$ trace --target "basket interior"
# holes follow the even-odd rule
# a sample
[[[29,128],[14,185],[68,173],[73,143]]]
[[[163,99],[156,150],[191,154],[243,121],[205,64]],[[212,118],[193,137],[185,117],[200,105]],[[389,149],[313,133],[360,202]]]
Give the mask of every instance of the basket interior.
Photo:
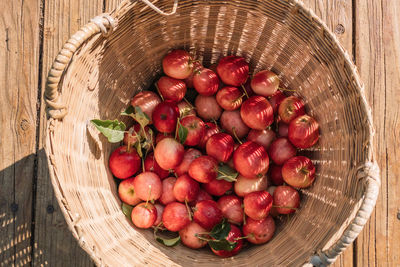
[[[169,17],[162,17],[140,2],[124,2],[114,14],[120,22],[116,31],[106,39],[100,36],[92,39],[82,47],[74,57],[64,78],[61,88],[63,100],[67,103],[69,113],[56,127],[50,141],[56,163],[54,169],[56,190],[65,198],[68,223],[74,222],[74,231],[81,239],[82,245],[96,260],[109,265],[121,266],[149,264],[153,266],[190,265],[214,266],[227,265],[243,266],[249,264],[270,266],[281,265],[299,265],[307,261],[315,252],[324,248],[348,222],[360,199],[360,194],[357,190],[356,167],[368,157],[365,145],[370,138],[365,107],[361,104],[360,91],[353,77],[352,67],[345,63],[343,55],[328,33],[301,8],[292,3],[282,1],[179,1],[178,13]],[[166,248],[156,242],[151,232],[136,229],[122,213],[113,178],[107,168],[108,156],[115,146],[111,145],[87,123],[92,118],[110,119],[117,118],[137,90],[147,89],[161,72],[161,59],[170,48],[182,48],[194,51],[205,65],[215,63],[221,55],[237,54],[243,56],[250,62],[251,72],[267,68],[277,72],[285,85],[305,100],[307,112],[319,121],[321,138],[317,146],[301,153],[310,157],[317,168],[316,181],[312,187],[302,191],[301,210],[290,217],[282,217],[275,237],[265,245],[252,247],[232,258],[222,259],[212,255],[207,249],[194,251],[181,246]],[[157,6],[169,10],[172,1],[157,1]]]

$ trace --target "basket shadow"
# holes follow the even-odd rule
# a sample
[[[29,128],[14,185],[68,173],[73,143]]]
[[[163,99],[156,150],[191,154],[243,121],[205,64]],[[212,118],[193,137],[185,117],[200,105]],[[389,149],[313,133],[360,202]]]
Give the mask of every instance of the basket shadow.
[[[44,266],[93,266],[92,261],[80,246],[69,230],[67,224],[56,199],[50,179],[49,170],[44,149],[40,149],[37,154],[30,154],[0,171],[0,179],[2,186],[0,186],[0,266],[25,266],[30,264]],[[36,170],[34,164],[37,158],[37,181],[30,182]],[[21,177],[16,177],[14,182],[10,177],[13,173],[22,173]],[[20,178],[25,179],[24,183]]]

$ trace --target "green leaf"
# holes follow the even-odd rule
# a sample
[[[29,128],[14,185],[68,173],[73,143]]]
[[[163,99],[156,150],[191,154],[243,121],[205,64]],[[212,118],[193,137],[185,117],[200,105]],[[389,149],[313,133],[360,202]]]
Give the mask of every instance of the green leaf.
[[[238,242],[232,242],[225,239],[221,240],[212,240],[208,241],[209,246],[215,250],[223,250],[230,251],[234,249],[236,247],[237,243]]]
[[[159,226],[163,223],[160,223],[159,225],[154,228],[154,232],[153,233],[156,240],[160,243],[166,246],[171,247],[176,245],[179,244],[180,240],[181,240],[179,235],[176,237],[172,237],[169,235],[173,234],[176,235],[176,233],[174,232],[166,231],[168,232],[164,233],[165,237],[164,237],[157,235],[158,231],[162,228]]]
[[[218,169],[218,174],[217,179],[220,180],[225,180],[229,182],[235,182],[237,177],[238,177],[238,172],[237,172],[226,164],[222,164],[224,165],[220,165]]]
[[[158,236],[156,236],[156,240],[160,243],[166,246],[171,247],[176,245],[179,244],[181,239],[179,235],[178,237],[169,239],[160,237]]]
[[[149,117],[142,111],[140,107],[136,106],[135,108],[134,106],[135,112],[133,116],[132,116],[141,126],[144,130],[144,127],[148,125],[150,121]]]
[[[122,211],[124,214],[125,215],[130,219],[131,219],[131,215],[133,207],[134,206],[129,205],[125,203],[122,203]]]
[[[95,125],[95,126],[103,135],[107,137],[109,142],[113,143],[117,143],[123,140],[126,127],[124,123],[117,120],[104,120],[94,119],[90,121]]]
[[[215,239],[217,240],[221,240],[226,239],[231,229],[231,227],[227,220],[226,219],[222,219],[224,220],[220,223],[214,226],[209,235]]]
[[[145,114],[139,106],[134,106],[136,107],[130,106],[127,109],[121,113],[121,115],[128,116],[130,116],[138,122],[144,130],[144,127],[148,125],[150,121],[149,117]]]
[[[127,116],[131,116],[135,111],[134,107],[130,105],[126,110],[121,113],[121,115]]]
[[[184,126],[178,121],[178,134],[179,140],[181,144],[184,144],[188,135],[188,129]]]

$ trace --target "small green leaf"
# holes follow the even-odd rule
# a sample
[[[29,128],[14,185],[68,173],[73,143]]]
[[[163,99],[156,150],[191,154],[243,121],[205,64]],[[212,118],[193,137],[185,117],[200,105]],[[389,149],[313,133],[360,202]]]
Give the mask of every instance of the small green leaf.
[[[220,180],[225,180],[229,182],[235,182],[237,177],[238,177],[238,172],[237,172],[226,164],[222,164],[224,165],[220,165],[218,169],[218,174],[217,179]]]
[[[214,226],[209,235],[215,239],[217,240],[221,240],[225,239],[228,235],[231,229],[231,227],[230,225],[226,219],[222,219],[224,220],[220,223]]]
[[[121,113],[121,115],[127,116],[131,116],[135,111],[134,107],[130,105],[126,110]]]
[[[180,143],[184,144],[188,135],[188,129],[184,126],[178,121],[178,135]]]
[[[136,107],[130,106],[127,109],[121,113],[121,115],[128,116],[130,116],[138,122],[144,130],[144,127],[148,125],[150,121],[149,117],[145,114],[139,106],[134,106]]]
[[[176,233],[167,231],[166,233],[163,233],[164,236],[157,235],[158,231],[162,228],[161,227],[160,225],[163,223],[160,223],[159,225],[154,228],[154,232],[153,233],[156,240],[160,243],[166,246],[171,247],[176,245],[179,244],[180,240],[181,240],[179,235],[176,237],[171,237],[171,234],[176,235]]]
[[[156,240],[160,243],[166,246],[171,247],[176,245],[180,243],[180,236],[179,236],[175,238],[170,239],[164,238],[157,236],[156,235]]]
[[[125,203],[122,203],[122,211],[124,214],[125,215],[130,219],[131,219],[131,215],[133,207],[134,206],[129,205]]]
[[[208,241],[209,246],[215,250],[223,250],[230,251],[234,249],[236,247],[237,243],[238,242],[232,242],[225,239],[221,240],[214,240]]]
[[[95,125],[95,126],[103,135],[107,137],[109,142],[113,143],[117,143],[123,140],[126,127],[124,123],[117,120],[104,120],[94,119],[90,121]]]

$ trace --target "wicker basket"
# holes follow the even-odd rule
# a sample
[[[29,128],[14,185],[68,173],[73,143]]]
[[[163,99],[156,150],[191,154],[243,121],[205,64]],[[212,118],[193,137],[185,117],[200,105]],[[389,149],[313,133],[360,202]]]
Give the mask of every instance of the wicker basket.
[[[52,182],[63,213],[73,234],[98,265],[117,266],[240,266],[271,266],[328,265],[356,238],[372,212],[379,190],[379,169],[373,161],[372,140],[373,131],[370,111],[365,99],[362,85],[353,64],[334,36],[316,16],[295,0],[196,1],[182,0],[178,6],[170,0],[157,1],[158,10],[146,0],[123,2],[115,11],[95,18],[74,35],[64,46],[50,70],[45,91],[49,117],[46,144]],[[317,147],[303,152],[311,157],[317,168],[317,177],[313,187],[303,191],[302,208],[278,229],[274,239],[262,246],[253,246],[233,258],[219,259],[206,250],[193,251],[182,246],[167,248],[157,243],[150,231],[136,230],[122,212],[114,181],[107,167],[108,156],[114,147],[87,124],[90,118],[116,119],[137,90],[147,89],[161,70],[161,59],[170,48],[183,48],[196,51],[204,64],[215,63],[221,55],[233,54],[242,55],[248,60],[253,71],[268,68],[276,72],[287,87],[299,89],[294,93],[305,99],[308,113],[319,120],[321,137]],[[160,10],[173,10],[169,15]]]

